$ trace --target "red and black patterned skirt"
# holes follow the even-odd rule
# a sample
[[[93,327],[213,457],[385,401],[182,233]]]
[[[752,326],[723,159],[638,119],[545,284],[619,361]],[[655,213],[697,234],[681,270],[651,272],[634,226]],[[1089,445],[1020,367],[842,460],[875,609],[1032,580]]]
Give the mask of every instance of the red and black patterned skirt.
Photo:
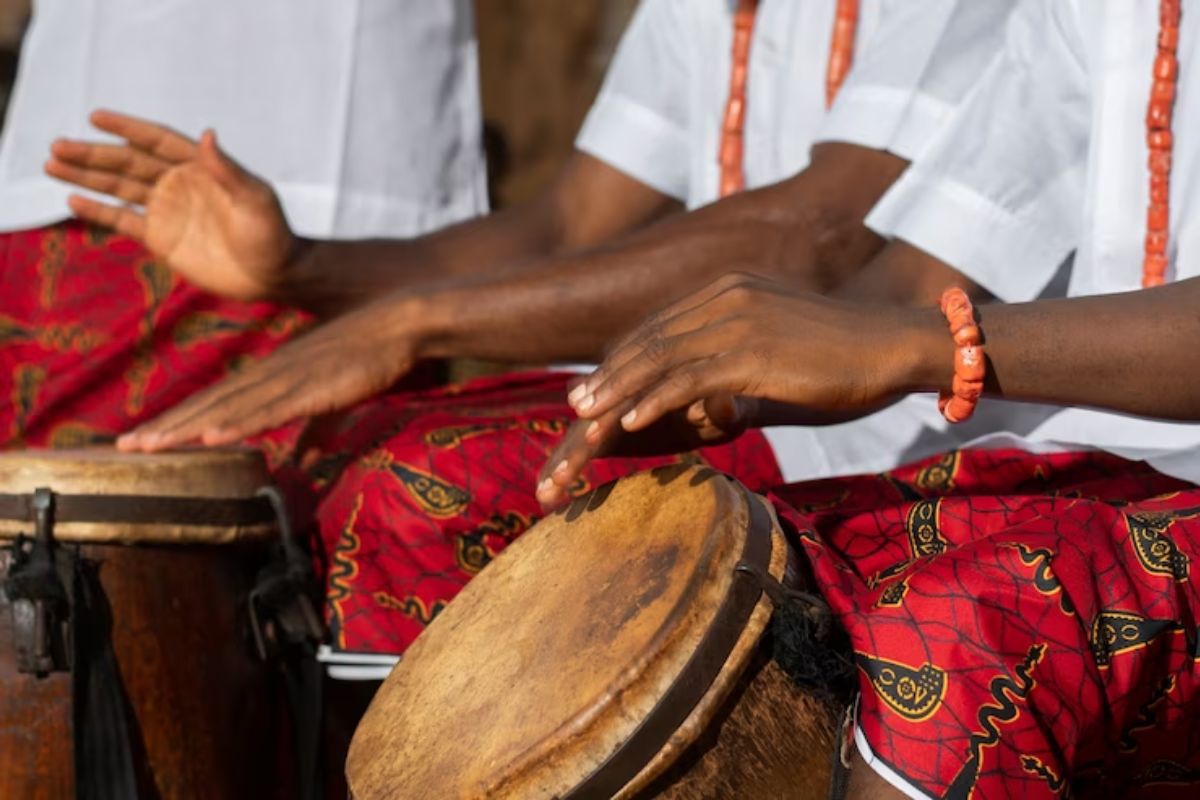
[[[327,615],[334,649],[399,655],[477,570],[539,517],[534,491],[537,472],[561,438],[572,415],[564,400],[569,375],[540,372],[476,380],[460,387],[397,389],[342,416],[337,427],[323,429],[320,458],[297,466],[302,421],[252,440],[265,452],[275,476],[307,518],[316,520],[319,557],[327,572]],[[132,241],[103,235],[76,222],[0,237],[0,369],[0,441],[7,447],[72,447],[106,441],[165,410],[251,360],[266,356],[307,325],[305,315],[268,305],[226,302],[181,282]],[[766,439],[756,433],[735,443],[681,456],[702,459],[761,490],[781,479]],[[597,485],[629,473],[678,459],[674,458],[609,459],[589,467],[583,485]],[[419,378],[404,385],[429,385]]]
[[[1198,641],[1200,542],[1200,490],[1140,464],[1099,453],[1037,455],[1011,450],[948,453],[886,474],[783,486],[770,496],[796,533],[826,598],[851,636],[860,680],[858,739],[878,770],[920,796],[956,798],[1065,797],[1200,797],[1200,651]]]
[[[808,556],[823,593],[852,638],[861,680],[858,739],[877,769],[917,796],[991,798],[1031,796],[1174,797],[1200,797],[1200,653],[1195,562],[1200,556],[1200,489],[1104,454],[1033,455],[1014,451],[963,451],[883,474],[778,487],[770,495]],[[400,654],[468,579],[537,518],[534,476],[568,424],[564,375],[534,373],[473,382],[465,386],[390,393],[347,414],[320,459],[296,466],[299,423],[259,438],[279,480],[312,509],[327,571],[327,616],[335,649]],[[109,439],[285,342],[306,324],[303,315],[273,307],[223,302],[180,283],[130,241],[100,237],[81,225],[0,237],[0,439],[7,446],[75,446]],[[770,448],[757,433],[729,446],[691,453],[763,492],[780,481]],[[584,485],[596,485],[665,459],[621,459],[593,464]]]

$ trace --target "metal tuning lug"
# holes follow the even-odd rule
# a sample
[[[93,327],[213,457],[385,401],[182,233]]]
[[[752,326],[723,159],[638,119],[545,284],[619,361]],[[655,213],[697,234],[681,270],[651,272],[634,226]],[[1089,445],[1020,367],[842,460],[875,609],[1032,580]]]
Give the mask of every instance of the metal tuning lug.
[[[18,671],[43,677],[53,672],[70,670],[67,642],[70,601],[57,567],[53,532],[54,494],[48,489],[37,489],[32,498],[31,509],[35,531],[34,538],[19,537],[12,547],[12,562],[2,589],[10,602],[13,625],[13,643]]]

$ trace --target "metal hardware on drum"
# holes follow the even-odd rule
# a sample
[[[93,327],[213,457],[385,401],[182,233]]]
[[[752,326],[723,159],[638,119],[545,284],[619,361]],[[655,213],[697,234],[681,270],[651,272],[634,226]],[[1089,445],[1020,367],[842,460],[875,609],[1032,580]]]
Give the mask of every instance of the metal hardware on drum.
[[[288,600],[311,574],[285,515],[280,519],[281,498],[255,494],[269,480],[261,454],[250,451],[206,451],[134,456],[99,450],[0,453],[0,798],[31,800],[135,800],[140,797],[249,799],[300,796],[299,784],[278,769],[295,758],[280,754],[280,743],[312,736],[283,736],[285,697],[274,671],[279,661],[263,662],[256,641],[270,647],[271,637],[251,635],[251,616],[294,643],[320,633],[310,600]],[[265,581],[273,541],[280,553],[282,584]],[[294,704],[309,698],[284,681]]]
[[[19,672],[43,677],[52,672],[70,670],[68,635],[70,600],[66,586],[70,584],[76,555],[68,551],[59,554],[53,536],[53,492],[44,488],[35,491],[31,504],[35,532],[32,539],[20,535],[10,549],[10,566],[7,577],[0,588],[8,600],[11,610],[15,658]]]
[[[296,539],[286,503],[276,487],[262,487],[255,495],[269,502],[278,522],[280,534],[279,552],[259,574],[248,601],[252,632],[259,657],[265,660],[278,656],[286,647],[307,644],[315,649],[324,636],[324,627],[314,607],[311,594],[316,583],[310,556]]]

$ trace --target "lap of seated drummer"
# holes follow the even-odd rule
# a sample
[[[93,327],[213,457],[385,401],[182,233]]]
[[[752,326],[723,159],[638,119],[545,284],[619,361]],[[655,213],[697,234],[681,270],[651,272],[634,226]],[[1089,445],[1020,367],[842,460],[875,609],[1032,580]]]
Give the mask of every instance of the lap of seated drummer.
[[[1200,593],[1194,566],[1200,550],[1200,401],[1193,375],[1200,280],[1191,217],[1171,209],[1188,206],[1198,190],[1190,143],[1200,129],[1186,80],[1200,68],[1178,56],[1200,29],[1172,0],[1127,14],[1118,5],[1041,1],[1015,11],[1003,54],[950,126],[872,213],[871,223],[895,239],[862,277],[906,263],[949,285],[970,278],[1004,301],[974,305],[950,293],[943,307],[881,308],[846,298],[824,299],[751,276],[728,279],[648,320],[572,395],[582,433],[548,463],[540,494],[554,503],[593,450],[614,447],[670,414],[736,407],[747,424],[817,411],[856,414],[908,393],[942,391],[947,419],[959,419],[1000,397],[1054,402],[1061,410],[1025,436],[1002,430],[963,449],[876,476],[780,486],[770,496],[800,540],[822,593],[837,613],[855,647],[860,693],[855,738],[860,761],[850,791],[885,782],[897,796],[1192,796],[1200,776],[1196,750]],[[1069,300],[1034,301],[1036,294],[1072,250],[1075,256]],[[1092,104],[1111,111],[1110,121],[1093,127]],[[1140,81],[1122,72],[1135,61]]]

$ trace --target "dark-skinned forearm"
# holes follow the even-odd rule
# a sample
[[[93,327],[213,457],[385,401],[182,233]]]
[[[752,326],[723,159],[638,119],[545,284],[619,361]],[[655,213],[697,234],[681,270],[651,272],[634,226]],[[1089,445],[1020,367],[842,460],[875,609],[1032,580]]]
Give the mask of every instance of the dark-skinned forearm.
[[[504,268],[523,263],[534,264],[553,254],[596,245],[674,212],[679,206],[671,199],[586,153],[574,152],[552,183],[541,194],[518,206],[414,239],[355,242],[301,242],[274,299],[326,316],[332,316],[375,301],[391,292],[489,276]]]
[[[1152,290],[1021,304],[990,304],[977,307],[984,336],[989,365],[986,389],[988,396],[1069,406],[1087,406],[1158,418],[1200,421],[1200,350],[1195,343],[1200,340],[1200,280],[1194,279]],[[915,310],[906,336],[911,357],[896,356],[912,366],[903,391],[944,389],[952,375],[951,348],[944,321],[937,310]]]
[[[1097,407],[1146,416],[1180,420],[1200,420],[1200,346],[1200,280],[1193,279],[1157,289],[1120,294],[1012,305],[987,305],[979,309],[990,362],[989,392],[1014,399]]]
[[[413,300],[424,305],[421,314],[428,322],[424,353],[433,357],[469,357],[512,362],[541,363],[563,360],[594,360],[602,357],[605,346],[655,310],[698,289],[754,255],[781,234],[771,223],[743,223],[731,226],[713,226],[702,233],[669,241],[665,239],[552,260],[533,269],[513,270],[501,278],[453,286],[445,285]]]
[[[734,270],[750,271],[821,293],[847,277],[884,244],[861,224],[868,209],[904,169],[904,162],[890,155],[847,145],[827,145],[816,148],[813,165],[795,178],[732,197],[686,215],[676,215],[604,247],[508,272],[501,277],[444,286],[424,296],[424,313],[431,322],[427,343],[428,355],[452,355],[522,362],[599,358],[605,346],[650,313]]]
[[[894,241],[881,251],[863,268],[834,290],[831,295],[848,301],[905,306],[921,306],[936,305],[943,291],[950,286],[957,286],[965,290],[977,304],[993,298],[989,292],[946,263],[903,241]]]
[[[289,269],[287,284],[281,287],[273,299],[282,304],[303,308],[323,317],[335,316],[383,294],[424,285],[432,280],[446,280],[466,277],[481,267],[497,268],[520,260],[553,252],[560,242],[552,214],[535,206],[526,206],[455,225],[433,234],[405,240],[300,241]]]

